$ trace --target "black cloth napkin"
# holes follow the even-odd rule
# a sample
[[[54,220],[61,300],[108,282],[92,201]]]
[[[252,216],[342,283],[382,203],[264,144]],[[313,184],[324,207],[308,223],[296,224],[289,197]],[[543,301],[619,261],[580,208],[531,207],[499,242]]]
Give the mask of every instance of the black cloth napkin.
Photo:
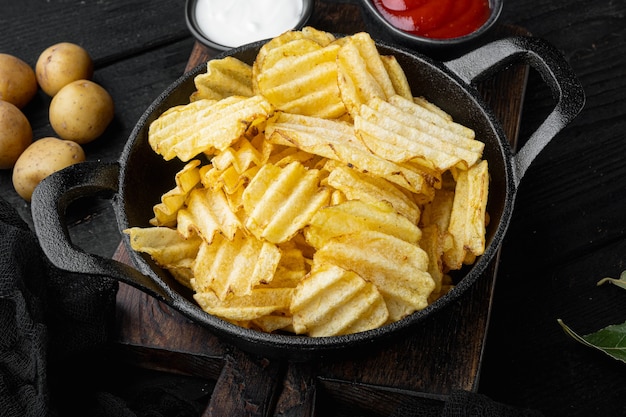
[[[0,196],[0,334],[0,417],[71,416],[112,417],[183,417],[200,416],[208,402],[208,396],[201,398],[182,395],[181,391],[193,391],[173,377],[160,379],[150,376],[120,393],[114,389],[121,381],[128,378],[127,369],[113,366],[115,359],[106,358],[106,346],[112,339],[115,321],[115,297],[118,287],[117,282],[108,278],[79,276],[58,270],[45,257],[34,234],[13,208]],[[474,393],[459,391],[454,393],[445,401],[407,403],[395,412],[392,417],[492,417],[540,417],[539,413],[511,408]],[[205,392],[211,387],[206,384],[199,389]]]
[[[34,234],[12,206],[0,196],[0,417],[68,416],[113,417],[188,417],[201,415],[201,409],[193,400],[180,396],[171,380],[160,384],[139,383],[119,392],[121,382],[128,382],[128,370],[122,366],[110,366],[116,362],[107,357],[107,344],[112,339],[115,321],[115,298],[119,283],[109,278],[80,276],[59,270],[52,265],[44,254]]]

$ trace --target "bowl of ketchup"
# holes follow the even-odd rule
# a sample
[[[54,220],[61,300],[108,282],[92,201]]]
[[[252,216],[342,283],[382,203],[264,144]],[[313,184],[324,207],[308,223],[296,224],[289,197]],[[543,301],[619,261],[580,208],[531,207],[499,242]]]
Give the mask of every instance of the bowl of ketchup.
[[[498,19],[502,9],[502,0],[363,0],[364,8],[378,30],[382,29],[394,41],[408,47],[427,52],[436,51],[447,51],[474,43],[486,33]]]

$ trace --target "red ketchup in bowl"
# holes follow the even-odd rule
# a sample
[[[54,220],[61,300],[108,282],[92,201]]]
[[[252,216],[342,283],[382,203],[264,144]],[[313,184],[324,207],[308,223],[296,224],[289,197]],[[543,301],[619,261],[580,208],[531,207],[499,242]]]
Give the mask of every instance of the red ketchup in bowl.
[[[431,38],[444,39],[455,38],[467,35],[479,28],[487,21],[491,13],[488,0],[372,0],[375,6],[387,21],[399,29],[415,35]]]

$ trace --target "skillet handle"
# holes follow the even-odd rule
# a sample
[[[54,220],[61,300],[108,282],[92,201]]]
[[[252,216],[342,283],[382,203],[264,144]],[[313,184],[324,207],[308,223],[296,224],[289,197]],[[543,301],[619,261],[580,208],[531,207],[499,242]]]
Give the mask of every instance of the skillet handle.
[[[505,68],[513,62],[524,62],[536,70],[550,89],[557,102],[554,109],[537,129],[529,138],[513,158],[515,173],[515,186],[519,185],[521,179],[532,162],[543,149],[583,108],[585,101],[585,95],[581,84],[562,54],[553,46],[546,41],[539,38],[519,36],[498,40],[485,45],[458,58],[443,63],[469,85],[480,81]]]
[[[162,301],[171,302],[172,296],[152,279],[133,268],[121,262],[85,252],[71,243],[69,232],[63,217],[67,208],[71,202],[83,197],[99,195],[112,198],[118,192],[119,167],[118,163],[83,162],[72,165],[45,178],[36,188],[32,197],[31,208],[35,232],[43,251],[52,263],[61,270],[81,274],[110,277],[135,287],[148,294]]]

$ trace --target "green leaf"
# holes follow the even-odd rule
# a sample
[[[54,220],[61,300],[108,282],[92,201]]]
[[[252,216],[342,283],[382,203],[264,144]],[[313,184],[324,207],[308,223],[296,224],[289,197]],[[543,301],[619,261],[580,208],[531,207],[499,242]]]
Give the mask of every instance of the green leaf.
[[[561,319],[557,319],[558,322],[567,334],[579,342],[589,347],[599,350],[615,359],[626,363],[626,323],[608,326],[594,333],[582,336],[579,335],[569,327],[563,323]],[[621,278],[624,278],[625,274],[623,272]]]
[[[584,345],[598,350],[608,355],[613,358],[626,363],[626,322],[622,324],[608,326],[594,333],[582,336],[573,331],[571,328],[564,324],[561,319],[556,319],[567,334],[577,341]],[[621,273],[620,279],[608,278],[604,278],[596,284],[601,285],[605,283],[610,283],[626,290],[626,270]]]
[[[621,274],[619,279],[609,278],[604,278],[597,283],[598,286],[603,284],[606,283],[611,283],[620,287],[623,289],[626,289],[626,271],[623,271]]]

